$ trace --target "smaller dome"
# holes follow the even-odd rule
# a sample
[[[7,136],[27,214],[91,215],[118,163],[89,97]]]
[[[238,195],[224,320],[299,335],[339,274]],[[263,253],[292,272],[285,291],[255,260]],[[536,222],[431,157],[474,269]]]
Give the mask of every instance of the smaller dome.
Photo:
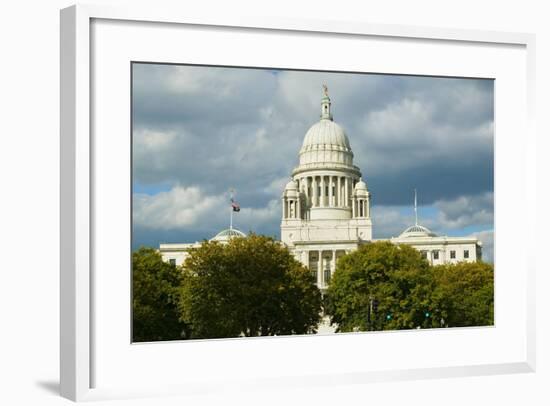
[[[299,195],[297,182],[293,180],[291,180],[286,186],[283,195],[287,197],[288,198],[297,198]]]
[[[359,182],[357,182],[355,186],[355,190],[367,190],[367,186],[365,182],[360,179]]]
[[[215,236],[211,239],[209,240],[211,241],[226,242],[230,239],[236,237],[246,237],[246,234],[236,229],[232,228],[228,229],[226,229],[221,231]]]
[[[427,228],[420,225],[414,225],[409,227],[398,237],[402,238],[415,237],[432,237],[437,235]]]
[[[356,183],[355,187],[354,188],[354,195],[359,196],[367,196],[368,194],[367,186],[365,182],[363,182],[360,178],[360,181]]]
[[[294,180],[290,180],[287,184],[285,188],[285,190],[297,190],[298,188],[297,182]]]

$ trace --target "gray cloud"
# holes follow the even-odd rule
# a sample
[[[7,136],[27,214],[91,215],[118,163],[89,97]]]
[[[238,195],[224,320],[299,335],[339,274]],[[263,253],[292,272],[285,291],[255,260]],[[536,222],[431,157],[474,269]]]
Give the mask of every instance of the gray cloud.
[[[488,225],[493,223],[494,217],[494,200],[492,192],[487,192],[474,196],[461,196],[453,200],[442,200],[435,202],[434,206],[439,209],[438,220],[442,227],[449,228],[458,229],[474,225]]]
[[[476,213],[478,200],[463,201],[463,196],[482,196],[493,191],[493,82],[485,80],[264,70],[145,64],[134,64],[133,109],[133,169],[134,183],[143,187],[168,189],[163,196],[136,196],[137,234],[145,242],[148,230],[156,235],[164,228],[165,235],[197,236],[227,222],[209,210],[222,211],[224,193],[232,186],[236,189],[243,209],[241,217],[250,229],[278,234],[280,215],[277,211],[281,191],[298,159],[298,152],[307,129],[318,120],[322,83],[328,83],[335,120],[345,128],[355,155],[355,162],[360,168],[373,196],[373,215],[378,211],[375,227],[380,227],[381,234],[398,233],[406,224],[392,217],[399,206],[410,205],[412,188],[418,188],[424,205],[434,205],[441,213],[431,226],[437,228],[456,228],[487,221],[493,212]],[[209,209],[198,213],[178,205],[184,190],[200,192],[194,200],[185,195],[185,200]],[[169,219],[162,220],[155,211],[165,204]],[[197,227],[203,220],[210,225]],[[196,223],[185,222],[192,217]]]

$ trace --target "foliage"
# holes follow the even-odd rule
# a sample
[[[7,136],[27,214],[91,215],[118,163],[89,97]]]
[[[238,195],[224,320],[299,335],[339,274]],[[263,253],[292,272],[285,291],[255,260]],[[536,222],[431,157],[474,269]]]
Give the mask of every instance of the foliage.
[[[326,295],[325,310],[331,317],[331,322],[336,324],[339,331],[356,331],[431,328],[446,326],[467,326],[492,324],[493,314],[493,272],[492,265],[484,263],[463,263],[433,267],[426,261],[416,249],[406,245],[395,245],[389,242],[375,242],[361,246],[358,250],[340,258]]]
[[[435,294],[440,302],[442,308],[446,309],[445,319],[447,325],[455,327],[494,325],[494,268],[492,264],[482,262],[470,263],[462,262],[454,265],[442,265],[434,267],[433,271],[437,288]]]
[[[293,258],[287,248],[270,238],[252,234],[246,237],[232,239],[226,244],[205,241],[199,248],[192,251],[184,265],[185,275],[181,291],[181,298],[179,308],[183,320],[190,325],[192,338],[215,338],[245,336],[296,334],[315,332],[320,319],[321,303],[321,294],[310,278],[309,271]]]
[[[134,342],[169,340],[181,339],[186,329],[185,323],[180,321],[177,308],[179,291],[183,275],[181,269],[173,265],[163,262],[160,254],[155,249],[142,247],[132,255],[132,274],[133,338]]]
[[[420,321],[421,308],[425,300],[425,293],[429,280],[429,265],[414,248],[407,246],[397,246],[389,242],[376,242],[361,246],[359,249],[339,259],[336,270],[327,291],[326,310],[331,317],[331,322],[338,324],[338,331],[359,331],[404,328],[410,328]],[[391,315],[391,319],[386,321],[386,315]],[[377,310],[373,309],[377,301]]]

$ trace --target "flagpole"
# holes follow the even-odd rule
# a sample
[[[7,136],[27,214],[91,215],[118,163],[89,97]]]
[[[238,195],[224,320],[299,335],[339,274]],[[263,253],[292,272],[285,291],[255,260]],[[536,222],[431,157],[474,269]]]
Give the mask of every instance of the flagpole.
[[[417,192],[415,187],[414,192],[414,204],[415,220],[415,224],[417,227],[418,223],[417,208]]]
[[[233,206],[231,203],[230,208],[230,230],[232,230],[233,218]],[[232,203],[233,203],[234,195],[234,191],[232,188],[230,191],[230,198]]]

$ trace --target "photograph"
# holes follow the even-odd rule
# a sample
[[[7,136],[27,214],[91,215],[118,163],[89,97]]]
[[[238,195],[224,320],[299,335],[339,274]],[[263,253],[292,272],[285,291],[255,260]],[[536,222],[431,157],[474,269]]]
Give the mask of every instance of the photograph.
[[[132,342],[238,338],[469,327],[492,327],[494,323],[494,79],[386,74],[378,72],[347,72],[135,62],[131,64],[131,106]]]

